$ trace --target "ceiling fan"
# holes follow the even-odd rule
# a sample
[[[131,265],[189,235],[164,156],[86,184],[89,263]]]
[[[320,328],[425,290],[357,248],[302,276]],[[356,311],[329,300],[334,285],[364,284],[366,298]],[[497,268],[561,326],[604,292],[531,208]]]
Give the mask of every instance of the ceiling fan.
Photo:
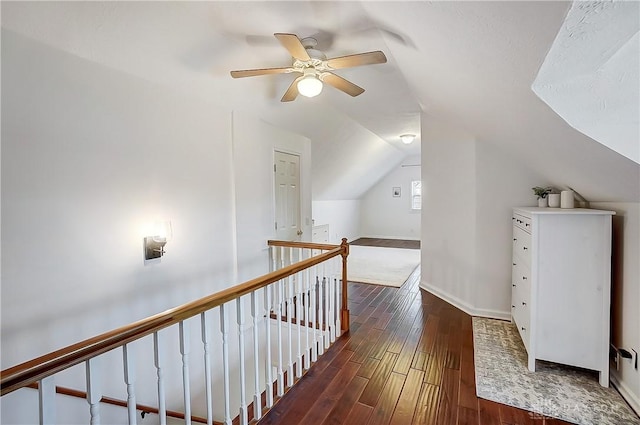
[[[332,72],[334,70],[387,62],[386,57],[382,51],[377,51],[350,55],[327,59],[323,52],[315,49],[317,42],[314,38],[305,38],[301,40],[295,34],[275,33],[274,35],[292,56],[293,62],[292,66],[288,67],[241,70],[231,71],[231,77],[239,78],[275,74],[293,73],[300,74],[291,84],[281,99],[282,103],[295,100],[299,94],[308,97],[314,97],[322,91],[324,82],[354,97],[362,94],[365,90]]]

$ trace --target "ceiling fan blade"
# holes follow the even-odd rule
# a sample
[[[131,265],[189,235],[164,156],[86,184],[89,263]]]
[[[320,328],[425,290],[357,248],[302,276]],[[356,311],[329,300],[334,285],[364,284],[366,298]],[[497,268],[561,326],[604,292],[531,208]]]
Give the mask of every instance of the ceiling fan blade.
[[[302,61],[307,61],[311,60],[305,48],[302,44],[300,40],[295,34],[279,33],[275,33],[274,35],[279,41],[289,52],[293,58],[298,59]]]
[[[381,50],[372,52],[350,55],[328,59],[326,64],[333,69],[340,69],[372,64],[387,63],[387,58]]]
[[[321,80],[342,91],[354,97],[362,94],[365,90],[362,88],[339,76],[330,72],[322,73]]]
[[[279,74],[293,72],[294,70],[289,67],[284,68],[273,68],[259,69],[241,70],[231,71],[230,73],[233,78],[239,78],[256,76],[274,74]]]
[[[281,102],[288,102],[292,101],[296,99],[299,93],[297,88],[297,84],[303,77],[304,76],[300,76],[293,81],[287,90],[284,94],[281,100]]]

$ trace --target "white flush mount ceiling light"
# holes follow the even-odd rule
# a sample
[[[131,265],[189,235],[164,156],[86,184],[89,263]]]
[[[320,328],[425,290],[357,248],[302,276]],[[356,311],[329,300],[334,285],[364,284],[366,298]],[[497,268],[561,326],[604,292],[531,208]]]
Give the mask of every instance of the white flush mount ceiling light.
[[[407,145],[411,144],[414,140],[416,136],[415,134],[402,134],[404,135],[400,135],[400,138],[403,143]]]
[[[314,97],[320,94],[323,88],[323,83],[317,77],[313,71],[309,72],[305,71],[305,75],[298,81],[297,85],[298,93],[306,97]]]

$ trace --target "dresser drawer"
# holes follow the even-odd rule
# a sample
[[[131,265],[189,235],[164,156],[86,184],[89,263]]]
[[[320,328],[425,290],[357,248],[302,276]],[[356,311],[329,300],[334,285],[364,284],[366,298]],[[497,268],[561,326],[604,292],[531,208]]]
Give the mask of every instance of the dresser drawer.
[[[520,267],[516,267],[512,276],[512,305],[525,308],[529,311],[531,296],[531,287],[529,274],[528,270]]]
[[[524,314],[520,324],[516,322],[516,326],[518,327],[518,331],[520,335],[524,345],[528,353],[530,350],[530,316],[528,315],[524,316]]]
[[[527,350],[529,346],[529,333],[531,310],[530,302],[531,298],[531,292],[530,271],[529,267],[524,264],[517,264],[515,259],[512,268],[512,298],[511,302],[512,316]]]
[[[515,213],[512,216],[512,221],[513,225],[523,230],[528,233],[531,233],[532,226],[532,222],[530,217],[528,217]]]
[[[529,350],[530,332],[530,313],[528,305],[524,306],[518,302],[514,302],[512,310],[512,314],[515,324],[522,339],[526,349]]]
[[[514,226],[513,229],[513,257],[515,258],[519,257],[521,260],[525,262],[527,266],[531,266],[531,235],[527,233],[520,227]]]

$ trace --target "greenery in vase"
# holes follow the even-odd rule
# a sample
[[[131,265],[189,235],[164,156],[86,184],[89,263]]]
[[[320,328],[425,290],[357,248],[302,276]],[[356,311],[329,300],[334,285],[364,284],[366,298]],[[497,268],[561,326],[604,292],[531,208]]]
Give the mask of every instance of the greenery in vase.
[[[545,188],[536,186],[532,188],[534,194],[538,196],[538,198],[546,198],[546,197],[550,192],[551,194],[552,189],[551,187],[547,187]]]

